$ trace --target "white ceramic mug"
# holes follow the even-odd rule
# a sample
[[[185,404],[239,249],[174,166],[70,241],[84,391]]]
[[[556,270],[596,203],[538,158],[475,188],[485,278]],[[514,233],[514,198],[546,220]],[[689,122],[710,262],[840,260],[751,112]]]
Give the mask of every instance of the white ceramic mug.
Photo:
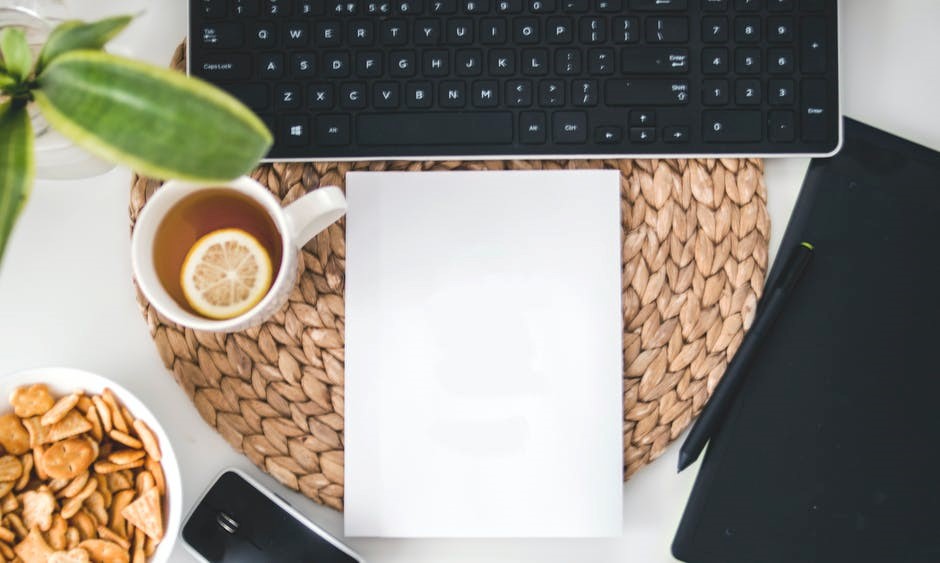
[[[235,332],[259,324],[274,314],[283,306],[292,290],[296,279],[300,248],[320,232],[342,217],[346,212],[346,201],[341,189],[337,187],[322,187],[309,193],[284,208],[266,187],[249,177],[242,177],[233,181],[224,183],[198,184],[175,181],[168,182],[154,193],[142,210],[135,225],[131,245],[132,266],[135,278],[142,292],[153,307],[172,322],[200,331]],[[236,191],[252,199],[268,212],[280,234],[283,251],[278,274],[264,298],[250,310],[239,316],[223,320],[211,319],[194,314],[179,304],[164,287],[157,274],[153,255],[155,235],[166,214],[182,199],[201,189],[224,188]]]

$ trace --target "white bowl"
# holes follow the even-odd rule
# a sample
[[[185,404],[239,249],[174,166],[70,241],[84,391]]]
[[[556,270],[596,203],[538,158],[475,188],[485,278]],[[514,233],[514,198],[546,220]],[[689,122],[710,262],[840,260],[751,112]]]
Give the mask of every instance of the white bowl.
[[[31,369],[0,377],[0,414],[13,411],[8,399],[14,389],[21,386],[36,383],[45,383],[53,395],[58,398],[76,390],[83,390],[89,393],[101,393],[107,386],[136,418],[143,420],[153,431],[159,440],[162,456],[161,461],[166,480],[167,500],[164,508],[166,527],[164,537],[154,554],[148,561],[152,563],[168,561],[179,534],[182,512],[182,487],[178,461],[171,444],[160,423],[146,406],[125,388],[111,380],[96,374],[76,369],[55,367]]]

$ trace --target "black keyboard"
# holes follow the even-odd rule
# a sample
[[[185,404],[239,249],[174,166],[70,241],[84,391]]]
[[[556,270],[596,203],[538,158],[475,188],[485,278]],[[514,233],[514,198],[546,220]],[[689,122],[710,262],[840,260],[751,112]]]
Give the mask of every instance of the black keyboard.
[[[190,0],[190,72],[226,89],[254,109],[276,135],[270,159],[515,157],[599,157],[633,155],[822,155],[836,151],[841,137],[838,74],[837,0]]]

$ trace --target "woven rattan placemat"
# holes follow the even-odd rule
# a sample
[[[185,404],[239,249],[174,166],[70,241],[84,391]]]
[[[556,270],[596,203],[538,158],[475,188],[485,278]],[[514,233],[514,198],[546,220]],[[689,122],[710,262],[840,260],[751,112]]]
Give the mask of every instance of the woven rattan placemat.
[[[624,478],[659,456],[700,411],[751,322],[767,269],[770,226],[760,159],[682,160],[399,162],[280,164],[262,166],[252,175],[287,204],[321,185],[342,185],[349,170],[469,170],[619,168],[622,177],[624,360]],[[300,277],[287,305],[264,325],[235,334],[200,333],[169,323],[139,295],[141,308],[163,362],[192,399],[203,418],[236,449],[277,480],[316,501],[343,510],[344,314],[345,237],[342,220],[303,248]],[[130,212],[132,223],[160,182],[135,177],[131,194]],[[184,69],[183,50],[177,50],[173,66]]]

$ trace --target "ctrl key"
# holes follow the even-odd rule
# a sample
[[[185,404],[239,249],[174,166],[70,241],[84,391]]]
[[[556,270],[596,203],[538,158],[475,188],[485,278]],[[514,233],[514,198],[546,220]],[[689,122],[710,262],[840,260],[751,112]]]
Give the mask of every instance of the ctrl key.
[[[321,115],[316,118],[316,122],[315,139],[317,144],[334,146],[339,145],[346,145],[350,143],[350,130],[351,132],[350,117],[347,115]]]
[[[561,144],[584,143],[587,139],[587,116],[585,112],[557,112],[553,114],[553,140],[557,143]]]

